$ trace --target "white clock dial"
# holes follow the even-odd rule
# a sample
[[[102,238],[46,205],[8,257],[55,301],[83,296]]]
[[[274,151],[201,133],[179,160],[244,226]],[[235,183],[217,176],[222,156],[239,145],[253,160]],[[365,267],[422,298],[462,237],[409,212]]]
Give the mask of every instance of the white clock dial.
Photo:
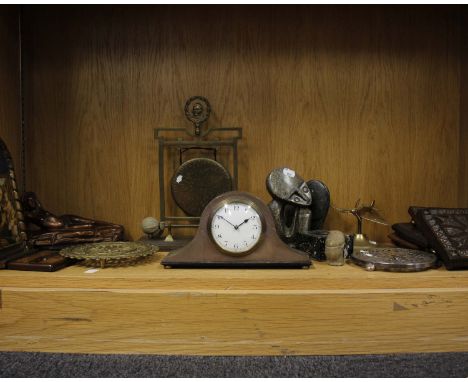
[[[251,205],[240,202],[233,202],[222,205],[214,214],[211,224],[211,235],[216,244],[225,251],[235,254],[240,254],[249,251],[256,246],[260,239],[262,234],[262,224],[261,219],[257,211]]]

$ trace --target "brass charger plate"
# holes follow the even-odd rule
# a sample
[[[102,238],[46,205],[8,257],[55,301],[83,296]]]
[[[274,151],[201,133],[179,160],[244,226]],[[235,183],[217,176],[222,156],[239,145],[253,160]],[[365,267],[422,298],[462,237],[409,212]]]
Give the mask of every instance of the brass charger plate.
[[[156,246],[138,242],[101,242],[99,243],[94,243],[72,246],[61,250],[59,255],[66,257],[85,261],[87,265],[99,265],[100,267],[120,265],[128,265],[153,254],[160,249]]]
[[[427,270],[432,268],[436,268],[438,264],[437,258],[434,254],[422,251],[402,248],[375,248],[357,251],[350,256],[351,261],[369,271],[380,270],[398,272],[411,272]]]
[[[195,158],[182,163],[173,176],[171,180],[171,190],[175,203],[189,216],[201,216],[204,209],[211,200],[217,196],[232,190],[232,180],[228,171],[218,162],[212,159],[206,158]]]

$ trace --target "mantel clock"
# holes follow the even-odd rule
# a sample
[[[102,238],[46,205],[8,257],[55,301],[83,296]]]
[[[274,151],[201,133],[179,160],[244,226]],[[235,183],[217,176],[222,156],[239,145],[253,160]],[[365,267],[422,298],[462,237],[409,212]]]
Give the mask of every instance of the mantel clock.
[[[269,209],[260,199],[248,193],[233,191],[223,194],[213,199],[203,211],[197,233],[193,240],[182,248],[168,254],[161,263],[167,267],[247,267],[308,268],[311,264],[308,255],[304,253],[291,248],[281,240],[277,234],[273,218]]]

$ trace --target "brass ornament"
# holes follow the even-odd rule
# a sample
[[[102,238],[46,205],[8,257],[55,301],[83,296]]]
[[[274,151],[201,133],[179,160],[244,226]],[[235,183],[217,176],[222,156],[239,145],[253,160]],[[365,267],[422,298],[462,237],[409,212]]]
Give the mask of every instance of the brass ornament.
[[[159,210],[160,214],[158,218],[163,228],[160,237],[172,237],[173,230],[188,228],[197,228],[199,223],[201,211],[198,207],[198,213],[187,213],[183,215],[171,208],[172,214],[167,214],[167,192],[170,187],[168,179],[177,180],[178,175],[167,177],[167,160],[172,160],[177,152],[181,166],[183,164],[182,157],[183,153],[190,150],[205,150],[213,152],[215,162],[217,149],[228,153],[230,158],[224,165],[231,179],[229,189],[224,191],[237,189],[238,181],[238,142],[242,137],[242,127],[223,127],[209,126],[209,119],[211,112],[211,105],[205,97],[199,96],[189,97],[185,104],[184,109],[186,118],[192,123],[190,127],[159,127],[154,130],[155,138],[158,142],[159,158]],[[184,237],[175,234],[172,248],[180,248],[182,243],[187,243]],[[169,241],[165,240],[155,240],[158,246],[168,249],[165,245]],[[171,198],[171,202],[180,207],[181,203]],[[195,191],[195,199],[199,198]]]
[[[28,239],[31,246],[50,249],[59,249],[65,246],[108,241],[117,241],[122,240],[124,228],[120,225],[103,221],[100,221],[79,216],[67,214],[59,216],[52,213],[44,208],[34,192],[25,192],[22,196],[22,202],[25,220],[28,230]]]
[[[388,223],[381,215],[379,210],[375,206],[375,199],[368,205],[361,203],[361,199],[358,199],[355,204],[354,208],[348,209],[331,206],[336,210],[341,213],[348,213],[352,215],[356,218],[357,222],[357,231],[354,236],[354,248],[363,248],[372,247],[373,243],[369,239],[366,234],[362,233],[362,224],[364,220],[383,225],[388,225]]]
[[[140,242],[102,242],[100,243],[94,243],[72,246],[61,250],[60,255],[73,259],[84,260],[86,265],[93,266],[99,266],[103,268],[106,266],[110,266],[129,265],[134,263],[139,260],[152,255],[160,249],[156,246],[147,244]]]
[[[369,271],[379,270],[397,272],[411,272],[427,270],[438,267],[437,258],[434,254],[422,251],[402,248],[374,248],[370,249],[354,251],[350,258],[352,262],[364,268]]]
[[[207,204],[215,197],[224,193],[232,190],[232,180],[228,171],[217,161],[207,158],[194,158],[181,164],[171,179],[171,192],[175,202],[188,216],[200,216]]]
[[[188,120],[193,123],[194,127],[194,135],[197,136],[201,135],[201,127],[209,118],[211,111],[211,106],[209,102],[205,97],[199,96],[190,97],[186,102],[184,109],[185,114]],[[207,131],[206,133],[202,135],[206,135]]]
[[[24,242],[27,238],[25,230],[24,218],[16,183],[15,173],[11,156],[9,151],[4,141],[0,138],[0,200],[1,208],[0,241],[0,249],[12,244]]]
[[[24,217],[17,188],[14,168],[12,159],[9,150],[4,142],[0,137],[0,216],[0,269],[5,268],[8,262],[28,254],[29,249],[27,245],[27,236],[25,231],[26,227],[24,221]]]

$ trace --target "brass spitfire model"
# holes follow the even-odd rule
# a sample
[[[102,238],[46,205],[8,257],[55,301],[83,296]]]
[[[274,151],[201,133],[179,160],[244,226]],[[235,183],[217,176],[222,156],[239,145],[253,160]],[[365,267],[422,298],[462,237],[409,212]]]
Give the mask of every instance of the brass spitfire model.
[[[332,206],[339,212],[349,213],[356,217],[357,221],[357,232],[354,237],[354,248],[365,248],[373,245],[362,231],[362,224],[363,220],[365,220],[384,225],[388,225],[385,219],[381,216],[379,212],[375,206],[375,199],[370,204],[366,205],[360,202],[360,198],[355,202],[355,207],[351,209],[345,209]]]

